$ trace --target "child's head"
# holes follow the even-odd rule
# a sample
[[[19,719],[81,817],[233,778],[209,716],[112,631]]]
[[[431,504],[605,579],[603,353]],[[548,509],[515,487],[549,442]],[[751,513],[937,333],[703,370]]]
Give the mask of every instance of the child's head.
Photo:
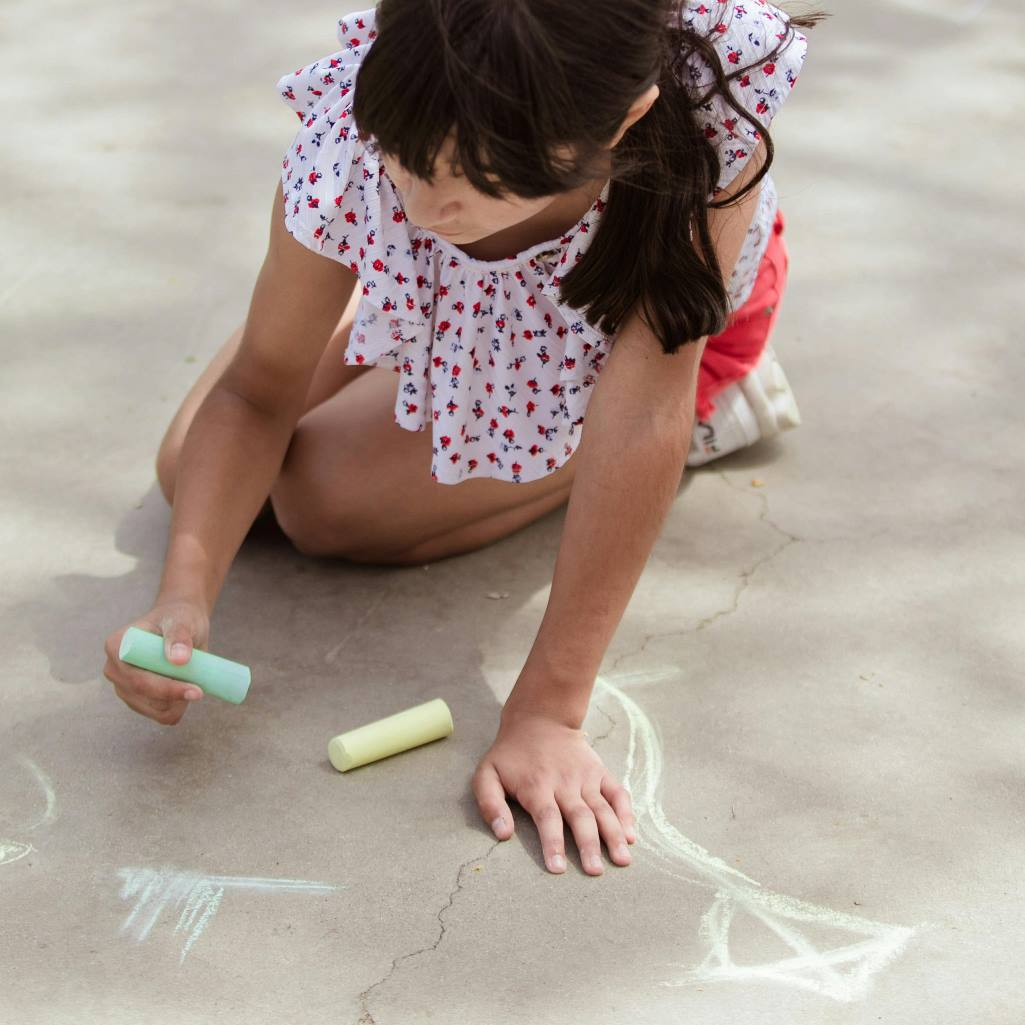
[[[683,25],[679,0],[379,0],[376,15],[377,37],[363,59],[355,90],[353,116],[362,136],[378,153],[399,190],[416,184],[417,216],[408,210],[412,221],[457,241],[483,237],[530,217],[562,193],[611,178],[608,204],[584,258],[561,279],[561,298],[610,335],[641,299],[667,353],[682,343],[725,329],[729,302],[707,228],[708,199],[720,176],[719,155],[700,130],[694,111],[698,98],[685,84],[684,58],[696,49],[714,70],[717,88],[726,93],[726,80],[709,41]],[[756,187],[772,161],[772,142],[760,124],[767,151],[765,166],[744,192]],[[790,21],[813,26],[819,14]]]
[[[456,132],[451,132],[442,142],[430,173],[417,174],[407,171],[396,152],[389,150],[376,138],[367,138],[366,145],[377,157],[400,195],[405,213],[411,222],[458,243],[477,241],[528,219],[548,207],[567,187],[561,184],[536,197],[514,191],[507,174],[504,178],[498,170],[484,168],[476,164],[473,178],[461,169]],[[627,128],[645,114],[659,94],[658,85],[652,84],[634,103],[611,146],[615,144]],[[553,151],[570,168],[569,175],[574,176],[572,147],[561,145]],[[609,175],[609,167],[599,170],[587,194],[593,197]],[[514,164],[514,170],[522,170],[522,164]]]

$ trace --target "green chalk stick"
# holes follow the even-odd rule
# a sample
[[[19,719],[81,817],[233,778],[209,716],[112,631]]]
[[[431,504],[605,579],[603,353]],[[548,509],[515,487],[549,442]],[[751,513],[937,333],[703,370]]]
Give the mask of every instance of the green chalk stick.
[[[161,635],[130,626],[124,633],[119,651],[119,657],[122,661],[158,674],[196,685],[207,694],[235,704],[241,703],[246,697],[251,681],[249,666],[194,648],[189,662],[179,665],[169,662],[164,656],[164,639]]]

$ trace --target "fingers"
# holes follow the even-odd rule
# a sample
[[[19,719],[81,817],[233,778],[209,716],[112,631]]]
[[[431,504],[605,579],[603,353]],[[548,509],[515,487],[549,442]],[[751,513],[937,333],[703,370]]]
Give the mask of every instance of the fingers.
[[[164,640],[164,654],[168,661],[176,665],[181,665],[186,663],[191,659],[193,647],[192,631],[180,617],[168,614],[160,622],[160,627]]]
[[[597,823],[597,827],[605,841],[610,857],[617,865],[629,865],[632,859],[627,846],[623,824],[609,803],[600,793],[590,794],[585,792],[584,797],[590,811]],[[600,860],[600,846],[598,852]]]
[[[637,837],[636,826],[636,819],[633,813],[631,798],[629,792],[610,775],[606,774],[601,781],[600,794],[606,799],[622,824],[627,842],[634,843]]]
[[[566,868],[563,821],[561,812],[553,794],[539,791],[534,791],[516,799],[530,813],[538,830],[544,859],[549,871],[556,873],[565,872]]]
[[[165,725],[173,725],[179,722],[190,702],[185,697],[185,692],[196,688],[131,666],[119,659],[115,662],[108,656],[104,669],[104,676],[112,683],[119,698],[135,711]]]
[[[119,684],[115,684],[115,692],[128,706],[138,713],[163,725],[175,725],[179,722],[188,706],[188,702],[182,701],[171,703],[164,707],[159,707],[140,700],[136,694],[126,689]]]
[[[485,822],[489,823],[496,836],[501,840],[510,839],[514,830],[513,818],[505,798],[505,791],[496,768],[489,761],[480,763],[472,779],[472,787],[478,803],[479,810]]]
[[[135,693],[140,700],[157,708],[166,707],[171,704],[185,702],[190,691],[199,689],[187,684],[119,662],[118,669],[118,681],[122,687]]]
[[[195,688],[190,685],[123,664],[124,668],[121,674],[125,681],[125,686],[135,692],[140,699],[157,707],[178,703],[185,702],[187,692]]]
[[[632,857],[626,844],[637,841],[636,824],[629,792],[607,773],[598,779],[596,773],[583,783],[565,785],[557,791],[537,776],[510,794],[530,814],[538,831],[545,863],[549,871],[559,875],[567,869],[564,835],[564,821],[570,825],[585,873],[598,876],[604,873],[601,850],[603,839],[613,863],[624,867],[632,863]],[[509,839],[515,830],[512,814],[506,801],[506,791],[497,766],[486,758],[478,766],[472,778],[472,786],[481,816],[500,839]]]
[[[605,841],[611,860],[621,866],[627,866],[633,860],[626,843],[628,828],[631,842],[636,839],[635,821],[630,804],[629,793],[606,775],[601,786],[616,800],[619,811],[597,790],[578,791],[574,788],[551,794],[541,792],[517,798],[522,806],[529,811],[538,828],[546,863],[551,871],[560,872],[565,870],[563,835],[563,817],[570,826],[585,872],[592,875],[603,875],[604,869],[601,853],[601,839]]]
[[[573,832],[584,868],[589,874],[598,875],[603,874],[604,868],[601,853],[601,837],[605,841],[610,857],[614,863],[624,866],[630,864],[632,859],[627,847],[623,823],[603,795],[596,790],[585,789],[581,792],[568,791],[558,796],[558,802]]]
[[[557,796],[559,805],[571,828],[577,845],[584,870],[589,874],[596,875],[603,874],[604,870],[601,855],[601,845],[595,815],[591,808],[583,799],[579,791],[575,793],[571,792]]]

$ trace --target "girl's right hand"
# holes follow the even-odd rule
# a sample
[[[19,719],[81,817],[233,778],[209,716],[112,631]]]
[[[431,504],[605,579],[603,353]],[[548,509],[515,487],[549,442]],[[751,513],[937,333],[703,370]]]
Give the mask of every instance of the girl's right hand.
[[[179,665],[189,662],[194,647],[205,651],[209,636],[209,617],[204,607],[185,598],[161,601],[145,615],[110,634],[105,641],[106,662],[103,675],[113,683],[117,695],[133,710],[164,725],[174,725],[179,722],[190,702],[202,698],[203,692],[196,686],[145,670],[121,661],[118,654],[123,636],[129,627],[133,626],[164,636],[164,653],[169,662]]]

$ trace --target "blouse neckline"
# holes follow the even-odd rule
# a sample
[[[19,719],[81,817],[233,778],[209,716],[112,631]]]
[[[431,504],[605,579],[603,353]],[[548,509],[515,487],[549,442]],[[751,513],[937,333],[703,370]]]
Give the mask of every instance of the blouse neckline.
[[[611,179],[607,179],[599,195],[582,217],[567,231],[555,237],[535,244],[510,256],[491,260],[485,260],[472,257],[457,246],[441,236],[429,230],[416,226],[414,237],[428,237],[432,244],[456,259],[459,263],[486,269],[496,270],[525,264],[546,252],[560,252],[581,229],[586,221],[607,202]],[[378,174],[382,179],[387,181],[398,201],[398,194],[382,166],[378,162]]]

